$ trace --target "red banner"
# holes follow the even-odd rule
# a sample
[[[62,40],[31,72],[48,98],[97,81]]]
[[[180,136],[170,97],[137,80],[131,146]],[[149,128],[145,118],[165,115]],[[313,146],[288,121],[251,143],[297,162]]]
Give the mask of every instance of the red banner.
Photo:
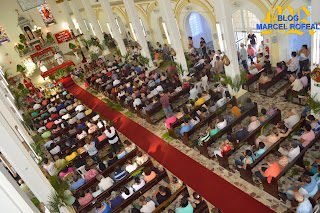
[[[55,33],[55,37],[58,43],[59,44],[64,42],[72,38],[72,36],[69,30],[65,30],[60,32],[56,34]]]
[[[59,69],[65,69],[69,67],[70,66],[75,66],[74,62],[70,60],[66,61],[66,62],[51,69],[45,72],[42,72],[41,75],[44,79],[49,76],[53,74],[55,74],[55,72]]]

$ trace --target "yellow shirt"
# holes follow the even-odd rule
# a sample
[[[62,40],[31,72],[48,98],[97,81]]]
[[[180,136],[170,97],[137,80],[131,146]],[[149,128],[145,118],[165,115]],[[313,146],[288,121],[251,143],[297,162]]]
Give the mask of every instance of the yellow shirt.
[[[241,115],[241,111],[240,110],[237,106],[233,106],[231,109],[231,111],[235,116],[237,118]]]
[[[66,160],[69,161],[73,160],[77,155],[77,152],[73,152],[72,154],[65,157]]]
[[[200,106],[205,103],[205,98],[203,97],[199,99],[195,102],[196,107],[197,106]]]

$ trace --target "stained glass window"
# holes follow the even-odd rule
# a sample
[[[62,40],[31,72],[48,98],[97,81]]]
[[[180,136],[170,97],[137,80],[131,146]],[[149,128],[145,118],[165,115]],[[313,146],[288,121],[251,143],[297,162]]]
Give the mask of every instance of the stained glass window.
[[[200,16],[200,14],[196,13],[191,13],[189,19],[189,24],[192,37],[194,37],[202,33],[203,32]]]
[[[3,28],[1,24],[0,26],[0,45],[1,45],[10,41],[10,40],[6,32]]]

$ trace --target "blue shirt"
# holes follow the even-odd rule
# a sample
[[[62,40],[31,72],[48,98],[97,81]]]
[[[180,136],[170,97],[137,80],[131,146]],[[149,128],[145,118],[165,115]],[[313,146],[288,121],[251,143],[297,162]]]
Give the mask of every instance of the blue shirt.
[[[182,208],[183,207],[177,208],[175,212],[178,213],[193,213],[193,208],[190,202],[188,202],[188,205],[186,207]]]
[[[110,200],[111,206],[112,209],[119,205],[123,200],[124,199],[120,196],[119,195],[116,199],[112,200]]]
[[[300,203],[299,204],[297,208],[296,213],[313,213],[313,208],[311,203],[308,198],[305,198],[304,202]]]
[[[77,125],[77,129],[82,129],[86,126],[85,123],[80,124],[78,127]]]
[[[77,189],[83,185],[84,185],[86,181],[82,178],[79,178],[77,182],[73,182],[71,185],[70,190],[72,191]]]
[[[69,92],[65,91],[61,94],[66,95],[67,95],[67,93]]]
[[[141,67],[136,67],[135,71],[139,72],[137,73],[141,72]]]
[[[115,174],[114,177],[117,182],[124,178],[126,176],[127,172],[123,169],[121,169],[121,171]]]
[[[44,145],[44,147],[48,149],[52,143],[55,143],[51,140],[47,141]]]
[[[96,208],[96,213],[109,213],[107,212],[111,211],[111,209],[108,204],[105,203],[101,204],[105,207],[104,211],[100,211],[97,209]]]
[[[185,125],[181,128],[180,133],[182,135],[184,135],[184,132],[189,132],[194,126],[194,124],[190,122],[189,124],[191,124],[189,126]]]
[[[266,147],[262,148],[264,149],[259,149],[259,150],[254,152],[253,159],[254,160],[255,160],[260,156],[266,151]]]

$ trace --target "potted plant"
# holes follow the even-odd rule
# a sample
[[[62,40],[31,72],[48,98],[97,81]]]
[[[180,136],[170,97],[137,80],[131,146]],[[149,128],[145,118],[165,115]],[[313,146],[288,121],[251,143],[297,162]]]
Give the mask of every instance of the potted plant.
[[[24,44],[26,47],[27,45],[27,40],[24,34],[20,34],[19,36],[20,42]]]
[[[176,69],[176,71],[180,79],[181,79],[185,78],[188,71],[183,68],[181,63],[173,62],[172,62]]]
[[[77,52],[76,51],[77,46],[74,44],[73,43],[69,43],[69,47],[73,52]]]
[[[41,29],[38,29],[33,32],[37,35],[36,36],[42,39],[42,33]]]
[[[23,45],[19,43],[17,47],[19,51],[19,53],[21,53],[26,54],[27,50],[24,45]]]
[[[47,33],[46,37],[47,41],[47,42],[52,43],[54,42],[54,38],[52,37],[51,33]]]
[[[55,74],[51,75],[50,74],[49,78],[52,82],[55,81]]]
[[[96,53],[92,53],[90,56],[91,60],[94,61],[98,59],[98,55]]]
[[[149,65],[149,60],[150,62],[149,58],[145,57],[141,55],[138,57],[139,64],[140,62],[143,66],[147,67],[151,67]]]
[[[25,67],[21,66],[23,65],[18,64],[17,67],[17,72],[18,72],[22,73],[20,74],[24,76]]]

